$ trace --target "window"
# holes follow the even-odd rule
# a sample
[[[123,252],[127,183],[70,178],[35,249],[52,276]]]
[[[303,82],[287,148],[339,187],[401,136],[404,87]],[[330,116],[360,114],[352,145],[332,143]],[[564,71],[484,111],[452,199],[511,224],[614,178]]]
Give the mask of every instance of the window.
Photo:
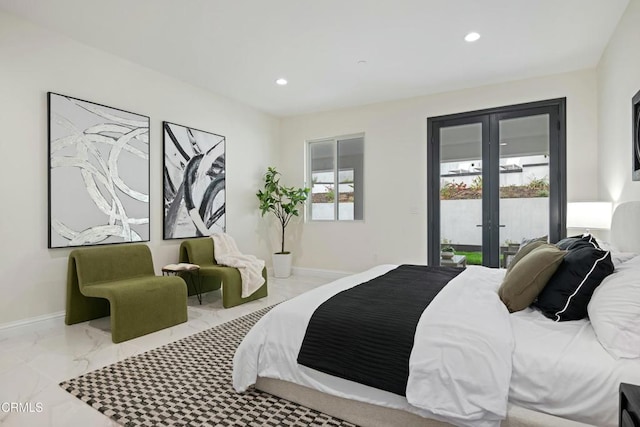
[[[311,196],[308,203],[309,211],[308,219],[315,220],[363,220],[363,179],[364,135],[351,135],[308,142],[308,171],[307,180],[310,184],[311,190]]]

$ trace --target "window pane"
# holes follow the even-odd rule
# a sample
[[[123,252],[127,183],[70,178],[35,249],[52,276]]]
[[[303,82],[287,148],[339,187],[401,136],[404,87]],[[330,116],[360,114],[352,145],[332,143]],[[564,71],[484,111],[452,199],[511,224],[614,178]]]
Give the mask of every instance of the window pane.
[[[310,211],[312,220],[335,220],[335,208],[334,201],[335,197],[334,152],[334,140],[310,143],[309,145],[311,180],[311,198]]]
[[[339,220],[363,220],[363,174],[364,140],[362,137],[348,139],[338,140],[337,144],[338,160],[338,176],[339,180],[338,187],[338,216]]]

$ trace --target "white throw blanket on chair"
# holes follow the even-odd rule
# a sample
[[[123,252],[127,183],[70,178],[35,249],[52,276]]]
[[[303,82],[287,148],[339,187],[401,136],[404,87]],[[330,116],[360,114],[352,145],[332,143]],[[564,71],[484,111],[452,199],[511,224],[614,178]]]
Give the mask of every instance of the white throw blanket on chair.
[[[240,272],[242,284],[242,290],[241,294],[242,298],[248,297],[261,287],[265,281],[262,275],[262,272],[265,266],[265,261],[258,259],[252,255],[243,255],[239,250],[233,238],[225,233],[211,235],[214,245],[214,253],[216,262],[221,265],[237,268]]]

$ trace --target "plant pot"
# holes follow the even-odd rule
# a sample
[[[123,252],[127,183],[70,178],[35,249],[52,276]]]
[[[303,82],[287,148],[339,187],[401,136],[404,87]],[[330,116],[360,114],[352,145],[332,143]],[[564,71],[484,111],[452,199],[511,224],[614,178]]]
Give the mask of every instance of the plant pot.
[[[274,277],[279,278],[286,278],[291,275],[291,271],[292,257],[291,253],[274,253],[272,256],[272,260]]]
[[[455,252],[441,252],[441,258],[444,259],[449,260],[447,259],[452,259],[455,254],[453,253]]]

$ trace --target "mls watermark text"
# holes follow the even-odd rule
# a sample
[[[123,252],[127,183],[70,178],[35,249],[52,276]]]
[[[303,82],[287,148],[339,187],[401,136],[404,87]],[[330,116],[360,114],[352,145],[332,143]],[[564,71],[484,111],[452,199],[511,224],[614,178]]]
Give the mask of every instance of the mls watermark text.
[[[42,402],[0,402],[0,413],[40,413],[44,411],[44,407]]]

